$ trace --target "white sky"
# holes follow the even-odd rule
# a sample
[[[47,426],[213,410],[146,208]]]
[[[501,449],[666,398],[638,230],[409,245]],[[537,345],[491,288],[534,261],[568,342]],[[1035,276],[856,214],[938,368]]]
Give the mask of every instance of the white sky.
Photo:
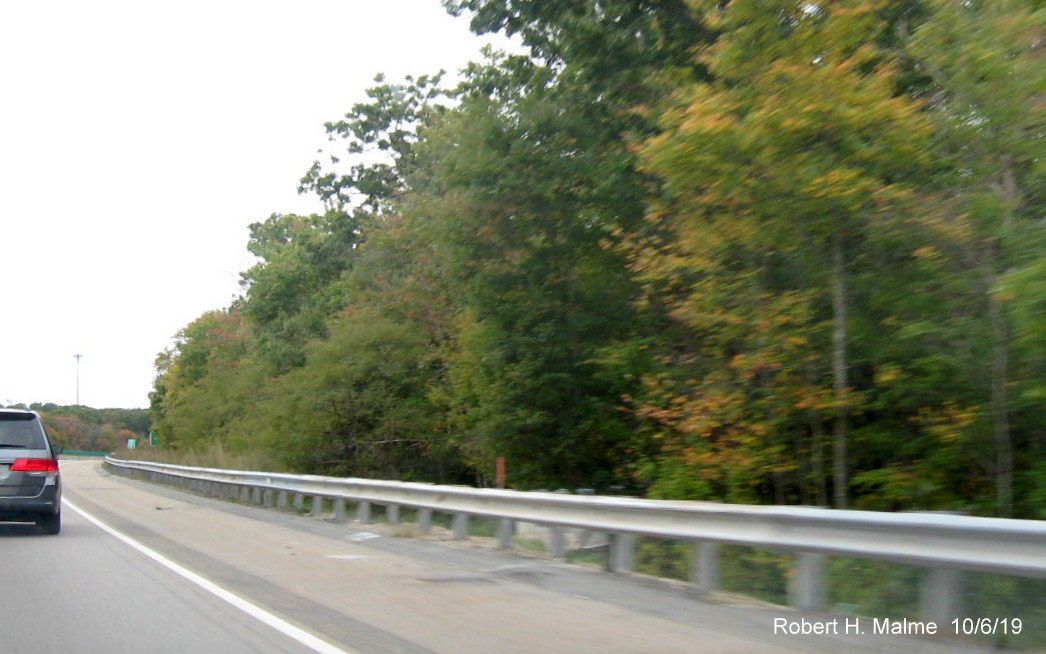
[[[95,407],[147,407],[155,355],[170,345],[175,333],[205,311],[226,307],[239,291],[239,273],[250,265],[247,226],[274,213],[319,211],[318,201],[296,195],[297,183],[326,144],[323,122],[341,118],[381,71],[390,79],[456,69],[477,58],[482,40],[469,34],[467,20],[449,17],[436,0],[53,0],[0,3],[0,404],[76,401],[76,359],[80,352],[80,403]]]

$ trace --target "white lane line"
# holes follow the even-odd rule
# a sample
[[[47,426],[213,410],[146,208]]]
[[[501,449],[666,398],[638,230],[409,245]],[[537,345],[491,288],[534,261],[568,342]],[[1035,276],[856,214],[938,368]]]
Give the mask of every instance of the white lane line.
[[[68,507],[105,532],[163,566],[242,611],[319,654],[359,654],[354,651],[341,648],[319,638],[223,588],[111,527],[79,508],[64,497],[62,502]]]

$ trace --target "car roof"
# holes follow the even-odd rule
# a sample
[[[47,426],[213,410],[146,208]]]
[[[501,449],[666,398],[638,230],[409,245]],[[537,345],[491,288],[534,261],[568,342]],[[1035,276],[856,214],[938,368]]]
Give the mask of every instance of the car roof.
[[[4,408],[0,407],[0,413],[5,413],[28,414],[33,415],[39,417],[38,413],[35,411],[28,410],[16,408]]]

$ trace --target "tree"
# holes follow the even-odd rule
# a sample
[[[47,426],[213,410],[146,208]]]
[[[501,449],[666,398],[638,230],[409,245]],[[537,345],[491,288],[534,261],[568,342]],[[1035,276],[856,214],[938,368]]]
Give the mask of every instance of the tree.
[[[187,449],[201,443],[205,444],[221,440],[230,421],[241,412],[249,410],[253,384],[247,381],[258,381],[243,372],[256,369],[243,364],[250,362],[249,351],[250,333],[242,312],[236,307],[226,311],[214,311],[203,314],[178,333],[174,349],[163,353],[157,358],[158,373],[151,408],[154,427],[166,446]]]
[[[293,469],[323,471],[332,474],[405,479],[418,478],[415,471],[426,468],[423,453],[438,418],[426,400],[427,375],[419,374],[419,364],[428,348],[426,336],[408,324],[399,324],[369,308],[349,309],[331,324],[329,338],[312,340],[306,348],[306,363],[274,382],[270,397],[259,404],[251,415],[244,415],[233,431],[252,432],[252,437],[265,444],[276,458]]]
[[[266,222],[252,224],[248,250],[261,260],[241,275],[246,297],[241,306],[252,325],[259,353],[269,361],[273,374],[280,374],[302,364],[304,359],[303,349],[307,340],[324,335],[325,321],[336,312],[342,303],[337,284],[343,272],[350,268],[361,237],[358,220],[341,211],[332,210],[321,216],[272,215]]]
[[[1046,64],[1043,54],[1046,37],[1046,8],[1022,0],[954,2],[934,0],[932,17],[915,31],[909,48],[932,83],[929,95],[938,132],[936,153],[946,163],[939,182],[948,204],[952,232],[960,235],[951,252],[976,276],[976,293],[981,297],[990,341],[988,389],[995,454],[993,468],[998,511],[1003,515],[1012,515],[1014,456],[1010,387],[1014,380],[1011,356],[1011,324],[1002,290],[1004,275],[1033,262],[1044,253],[1041,220],[1046,177],[1042,162],[1046,160]]]
[[[844,509],[849,502],[848,421],[861,399],[852,390],[850,332],[855,307],[848,281],[866,243],[903,211],[913,191],[912,181],[927,173],[930,128],[917,103],[897,94],[898,70],[874,44],[874,36],[883,29],[882,2],[859,2],[843,7],[783,0],[759,3],[737,2],[710,10],[722,35],[702,56],[716,81],[683,87],[661,115],[662,132],[642,145],[642,155],[649,171],[663,179],[664,198],[649,214],[653,235],[636,240],[634,269],[644,280],[663,289],[670,313],[690,327],[698,344],[690,358],[697,366],[695,383],[654,414],[673,422],[706,419],[714,426],[733,426],[728,442],[768,431],[762,416],[749,416],[737,406],[745,396],[720,397],[707,386],[725,366],[738,366],[738,359],[760,363],[749,371],[748,382],[767,398],[789,398],[777,384],[801,389],[794,408],[817,406],[832,412],[834,505]],[[800,372],[804,367],[818,367],[815,351],[831,372],[831,400],[816,390],[820,375]],[[817,336],[813,342],[795,328]],[[721,408],[735,415],[716,416]],[[829,319],[819,316],[826,306]]]
[[[438,75],[391,83],[379,78],[368,99],[328,126],[332,154],[305,174],[301,188],[327,203],[322,216],[274,216],[253,226],[248,247],[259,262],[244,274],[245,297],[188,325],[160,360],[153,411],[164,441],[184,448],[215,439],[233,449],[263,449],[300,471],[487,483],[494,458],[506,456],[514,486],[627,486],[654,496],[845,506],[883,510],[924,508],[1032,515],[1046,479],[1042,326],[1044,233],[1042,2],[856,0],[851,2],[780,0],[443,0],[450,12],[470,14],[476,31],[502,30],[522,37],[529,54],[495,55],[469,66],[459,87],[446,90]]]
[[[342,120],[327,122],[325,126],[330,142],[343,144],[345,154],[329,154],[327,163],[316,161],[301,181],[300,192],[314,192],[330,209],[362,215],[387,213],[392,201],[404,188],[406,174],[413,164],[413,149],[419,138],[419,130],[444,110],[446,90],[442,87],[442,71],[434,75],[407,76],[404,83],[388,83],[380,73],[375,79],[376,86],[367,89],[368,102],[355,104]],[[342,158],[346,153],[351,163],[346,170]]]
[[[407,221],[424,221],[454,303],[461,308],[446,358],[446,382],[441,391],[457,441],[476,467],[485,471],[498,455],[511,460],[514,480],[521,485],[609,485],[613,480],[622,429],[616,410],[618,392],[598,377],[593,358],[600,345],[631,327],[631,286],[625,276],[620,254],[602,246],[611,225],[629,211],[640,212],[629,187],[606,185],[609,157],[601,131],[590,129],[592,116],[604,110],[587,108],[570,89],[529,90],[530,78],[524,78],[524,89],[505,103],[467,86],[459,107],[425,132],[426,140],[418,146],[418,169],[410,179],[413,189],[401,206]],[[515,60],[501,71],[506,79],[518,79]],[[497,73],[486,69],[484,83]]]
[[[534,57],[549,69],[563,71],[573,84],[588,91],[596,101],[636,106],[657,95],[659,87],[651,74],[668,71],[688,71],[684,76],[703,75],[703,69],[692,59],[692,48],[714,41],[715,33],[686,0],[546,0],[540,3],[523,0],[443,0],[444,6],[454,15],[470,14],[473,31],[479,33],[502,32],[510,36],[518,36]]]

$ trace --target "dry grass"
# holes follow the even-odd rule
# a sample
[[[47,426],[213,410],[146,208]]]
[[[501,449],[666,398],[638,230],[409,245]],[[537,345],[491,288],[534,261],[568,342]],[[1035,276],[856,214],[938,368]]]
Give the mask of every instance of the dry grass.
[[[206,449],[192,448],[185,450],[161,450],[146,446],[132,450],[121,451],[114,453],[114,458],[199,467],[216,468],[230,470],[243,470],[277,472],[283,472],[269,456],[256,453],[236,453],[227,451],[220,442],[214,441]]]

